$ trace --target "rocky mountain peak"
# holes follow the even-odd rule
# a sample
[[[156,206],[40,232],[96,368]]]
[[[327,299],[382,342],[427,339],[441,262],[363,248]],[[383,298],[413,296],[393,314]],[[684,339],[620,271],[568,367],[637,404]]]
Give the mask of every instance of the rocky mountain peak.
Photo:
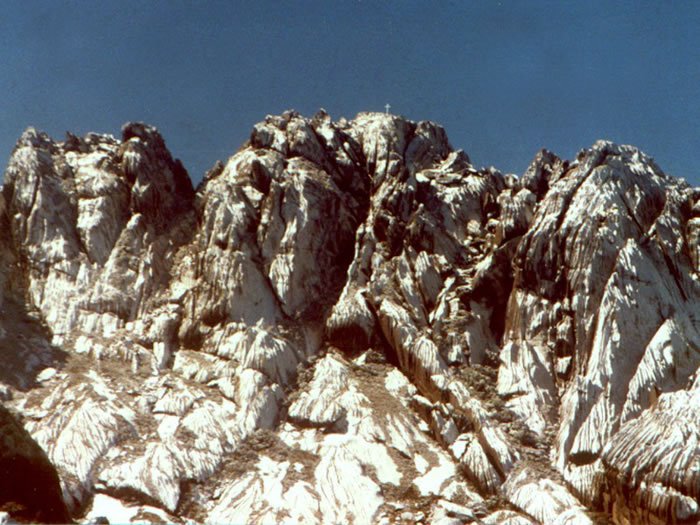
[[[154,126],[126,123],[120,139],[94,133],[57,142],[31,128],[20,137],[4,177],[0,250],[0,348],[8,364],[0,393],[57,470],[65,504],[74,518],[87,519],[111,512],[113,521],[163,521],[331,523],[459,522],[500,523],[657,523],[698,519],[698,419],[690,407],[697,397],[700,356],[698,261],[700,257],[700,192],[663,173],[650,157],[633,147],[599,141],[570,162],[542,149],[521,177],[473,166],[466,152],[453,149],[440,125],[381,113],[360,113],[355,119],[334,121],[322,110],[310,119],[292,110],[256,123],[247,143],[224,162],[217,162],[196,190]]]

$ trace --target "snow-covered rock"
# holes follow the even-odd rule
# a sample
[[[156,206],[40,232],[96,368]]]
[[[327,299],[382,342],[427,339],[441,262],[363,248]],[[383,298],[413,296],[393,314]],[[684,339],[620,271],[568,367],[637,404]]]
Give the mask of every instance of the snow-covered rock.
[[[141,123],[125,124],[121,139],[93,133],[59,142],[31,128],[22,135],[8,164],[0,201],[0,393],[57,470],[63,501],[75,519],[117,522],[382,523],[593,523],[604,514],[617,523],[660,523],[698,519],[698,365],[700,361],[700,191],[663,173],[653,160],[633,147],[599,141],[570,163],[543,149],[522,177],[474,167],[465,152],[453,149],[440,125],[370,112],[335,122],[322,110],[310,119],[291,111],[256,124],[246,145],[225,162],[217,162],[196,190],[156,129]]]

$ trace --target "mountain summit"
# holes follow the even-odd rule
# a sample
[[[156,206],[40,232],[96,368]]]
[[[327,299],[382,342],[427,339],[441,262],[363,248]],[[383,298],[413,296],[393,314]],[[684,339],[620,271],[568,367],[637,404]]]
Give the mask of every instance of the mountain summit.
[[[600,141],[568,162],[543,149],[521,177],[474,167],[465,152],[453,149],[442,127],[379,112],[333,122],[324,111],[309,119],[291,111],[256,124],[246,145],[224,163],[217,162],[196,189],[155,128],[138,122],[124,125],[121,139],[92,133],[58,142],[30,127],[19,140],[7,167],[0,206],[0,398],[8,410],[0,438],[22,446],[24,461],[0,459],[4,479],[21,478],[25,464],[46,473],[33,486],[0,491],[0,508],[17,520],[70,516],[77,521],[106,517],[110,522],[480,524],[696,523],[700,516],[700,191],[666,174],[639,149]],[[62,494],[62,502],[41,508],[43,495]]]

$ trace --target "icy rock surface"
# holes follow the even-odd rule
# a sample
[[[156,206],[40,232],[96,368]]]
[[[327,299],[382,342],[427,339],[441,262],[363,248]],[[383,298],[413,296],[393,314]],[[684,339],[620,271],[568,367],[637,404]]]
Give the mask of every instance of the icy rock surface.
[[[21,136],[9,162],[0,199],[0,399],[15,412],[58,472],[62,499],[74,519],[108,518],[111,522],[310,523],[639,523],[696,522],[699,518],[700,401],[697,371],[700,360],[700,191],[663,173],[653,160],[635,148],[599,141],[569,163],[542,149],[522,177],[474,167],[465,152],[453,149],[440,125],[376,113],[360,113],[354,120],[334,122],[322,111],[310,119],[290,111],[255,124],[248,142],[225,162],[217,162],[196,190],[156,129],[136,122],[124,126],[121,139],[93,133],[59,142],[31,128]]]

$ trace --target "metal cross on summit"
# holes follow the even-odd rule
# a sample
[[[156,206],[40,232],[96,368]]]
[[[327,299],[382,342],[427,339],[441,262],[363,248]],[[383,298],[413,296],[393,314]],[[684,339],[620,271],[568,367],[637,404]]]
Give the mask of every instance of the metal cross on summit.
[[[389,114],[389,111],[391,107],[390,104],[387,103],[385,106],[386,114]]]

